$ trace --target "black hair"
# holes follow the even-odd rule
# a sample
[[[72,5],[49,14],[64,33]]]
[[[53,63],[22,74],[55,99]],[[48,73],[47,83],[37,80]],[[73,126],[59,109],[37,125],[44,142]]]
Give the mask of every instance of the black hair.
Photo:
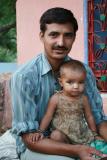
[[[46,30],[46,24],[56,23],[60,24],[71,23],[74,29],[74,34],[76,34],[76,32],[78,29],[78,24],[76,19],[71,11],[67,9],[59,7],[55,7],[55,8],[48,9],[48,10],[44,12],[40,19],[40,30],[44,33]]]
[[[86,74],[86,69],[83,63],[77,60],[72,59],[63,63],[62,64],[60,67],[60,75],[61,77],[64,73],[64,69],[67,69],[65,68],[70,69],[74,71],[78,71],[83,72]]]

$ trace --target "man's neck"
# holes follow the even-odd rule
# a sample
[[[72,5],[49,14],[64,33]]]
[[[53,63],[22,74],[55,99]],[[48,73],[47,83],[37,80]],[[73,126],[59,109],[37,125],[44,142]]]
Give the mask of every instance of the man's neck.
[[[58,72],[61,64],[62,64],[63,60],[64,59],[59,60],[58,58],[58,60],[54,59],[48,59],[49,62],[52,68],[53,72]]]

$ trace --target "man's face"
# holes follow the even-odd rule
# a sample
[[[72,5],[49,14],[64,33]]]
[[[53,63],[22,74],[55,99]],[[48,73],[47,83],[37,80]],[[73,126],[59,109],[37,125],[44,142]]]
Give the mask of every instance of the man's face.
[[[62,24],[52,23],[53,24],[48,24],[46,25],[46,29],[45,33],[40,32],[40,37],[44,45],[45,54],[47,55],[48,60],[54,59],[59,60],[63,59],[70,51],[72,47],[72,45],[75,39],[75,36],[73,27],[71,23]]]

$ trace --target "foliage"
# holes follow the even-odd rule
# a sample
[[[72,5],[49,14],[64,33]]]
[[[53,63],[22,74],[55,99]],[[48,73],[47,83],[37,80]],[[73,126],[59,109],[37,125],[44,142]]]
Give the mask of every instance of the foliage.
[[[16,4],[16,0],[0,0],[0,62],[15,62],[16,60],[17,51],[16,50],[16,6],[15,8]]]

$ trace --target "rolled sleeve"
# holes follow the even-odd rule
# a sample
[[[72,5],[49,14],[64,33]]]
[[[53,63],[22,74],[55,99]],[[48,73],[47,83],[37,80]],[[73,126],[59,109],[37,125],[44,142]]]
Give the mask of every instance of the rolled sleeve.
[[[28,74],[27,76],[25,75],[17,74],[13,76],[10,82],[10,88],[12,100],[13,121],[12,124],[12,132],[17,135],[20,135],[22,133],[31,132],[38,129],[39,125],[37,118],[38,110],[35,101],[34,102],[35,91],[34,89],[37,81],[37,77],[35,80],[35,85],[33,79],[32,74]]]

